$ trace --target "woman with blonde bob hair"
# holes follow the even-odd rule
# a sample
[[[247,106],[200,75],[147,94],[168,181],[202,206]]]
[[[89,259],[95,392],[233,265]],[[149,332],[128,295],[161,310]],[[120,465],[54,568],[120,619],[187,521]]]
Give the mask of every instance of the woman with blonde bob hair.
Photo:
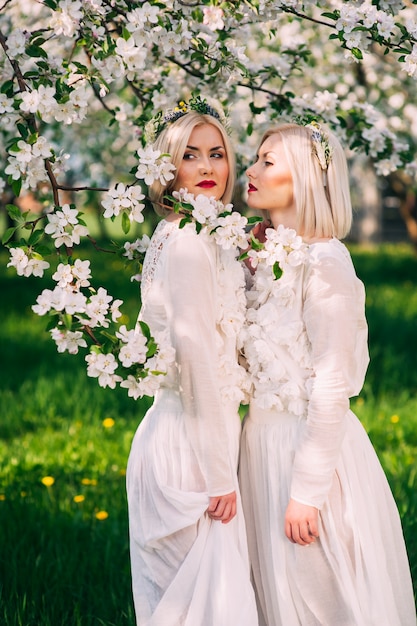
[[[340,240],[348,234],[352,215],[346,159],[337,137],[318,125],[286,124],[270,130],[262,138],[255,163],[247,169],[249,207],[267,212],[272,226],[257,230],[263,245],[248,252],[254,275],[248,298],[247,325],[243,333],[244,349],[254,388],[243,431],[239,475],[261,626],[415,626],[416,618],[410,572],[398,511],[382,468],[364,428],[349,408],[349,400],[360,393],[369,361],[364,287],[357,277],[348,250]]]
[[[244,273],[234,249],[223,250],[204,229],[198,234],[194,223],[182,224],[183,215],[174,212],[165,196],[185,188],[193,197],[205,196],[203,204],[230,201],[235,179],[234,153],[217,111],[199,97],[157,119],[158,135],[153,147],[170,156],[176,168],[174,179],[165,186],[155,182],[150,195],[157,212],[163,216],[155,229],[144,260],[141,286],[142,306],[139,319],[148,325],[168,363],[166,374],[150,408],[139,425],[133,440],[127,470],[131,567],[137,626],[258,626],[254,593],[250,580],[246,534],[238,485],[237,466],[241,424],[238,409],[243,395],[240,387],[246,373],[238,363],[237,336],[245,317]]]
[[[168,125],[155,141],[154,148],[164,154],[169,154],[171,163],[176,167],[173,179],[165,187],[158,180],[153,183],[149,190],[150,199],[153,203],[155,211],[158,215],[163,217],[168,216],[171,210],[167,204],[165,197],[178,187],[177,182],[179,169],[191,134],[194,128],[207,124],[217,129],[221,136],[223,142],[225,153],[229,166],[229,172],[226,184],[221,200],[224,204],[231,203],[236,181],[236,166],[234,149],[225,128],[218,119],[208,114],[202,114],[191,110],[187,115],[181,117],[173,124]]]

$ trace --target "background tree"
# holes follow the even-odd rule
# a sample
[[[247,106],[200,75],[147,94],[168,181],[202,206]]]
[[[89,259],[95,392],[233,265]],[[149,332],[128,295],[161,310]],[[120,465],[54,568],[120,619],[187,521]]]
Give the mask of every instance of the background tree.
[[[118,302],[101,290],[91,291],[89,261],[82,261],[74,248],[86,237],[97,246],[78,209],[94,206],[107,218],[120,220],[127,236],[141,234],[149,171],[158,176],[167,172],[166,158],[145,148],[145,127],[158,110],[172,107],[195,92],[216,97],[229,112],[229,122],[243,169],[252,158],[262,129],[275,120],[319,118],[331,126],[361,164],[353,170],[358,205],[381,176],[403,200],[401,207],[411,240],[417,245],[414,210],[416,124],[417,32],[415,3],[394,1],[332,2],[245,0],[233,3],[208,0],[131,2],[126,0],[0,0],[0,131],[3,137],[0,147],[0,191],[21,199],[8,205],[8,214],[14,225],[7,228],[2,241],[11,248],[10,264],[21,274],[42,276],[52,262],[53,280],[69,289],[78,303],[62,308],[44,290],[35,306],[35,312],[52,316],[51,332],[60,350],[77,351],[95,343],[94,354],[114,354],[121,350]],[[132,271],[137,273],[146,242],[143,237],[117,250],[129,260],[139,263]],[[95,327],[106,331],[98,340],[84,314],[100,301],[103,306],[103,318],[97,318]],[[22,210],[16,206],[25,194],[31,193],[37,213]],[[365,202],[364,222],[380,203],[377,194]],[[154,356],[151,338],[145,336],[150,356]]]

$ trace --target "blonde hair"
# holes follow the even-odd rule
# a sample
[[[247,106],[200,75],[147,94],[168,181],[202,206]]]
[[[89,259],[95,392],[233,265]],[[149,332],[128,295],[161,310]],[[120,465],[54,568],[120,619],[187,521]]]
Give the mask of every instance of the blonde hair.
[[[170,210],[164,196],[171,193],[175,188],[179,170],[192,132],[196,127],[206,124],[212,125],[219,130],[222,136],[229,167],[228,178],[224,194],[220,200],[225,204],[231,202],[236,180],[236,169],[235,154],[231,142],[223,125],[214,117],[208,114],[201,114],[191,110],[174,122],[168,124],[159,136],[154,144],[154,148],[159,150],[163,153],[171,155],[171,162],[176,166],[175,177],[165,186],[156,180],[150,187],[149,192],[150,199],[157,214],[163,217],[169,214]]]
[[[323,171],[317,157],[313,152],[312,129],[307,127],[292,123],[288,123],[272,128],[265,132],[260,143],[260,147],[268,137],[278,134],[282,141],[292,176],[294,195],[297,213],[297,231],[304,236],[313,237],[330,237],[343,238],[349,233],[352,222],[352,213],[347,162],[342,146],[336,136],[327,129],[322,127],[322,131],[327,138],[332,151],[332,155],[326,173],[326,186],[323,181]]]

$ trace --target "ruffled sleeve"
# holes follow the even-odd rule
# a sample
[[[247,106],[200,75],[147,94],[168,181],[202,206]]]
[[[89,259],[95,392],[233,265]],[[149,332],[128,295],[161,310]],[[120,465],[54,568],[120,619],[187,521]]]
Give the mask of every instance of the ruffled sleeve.
[[[185,425],[189,439],[207,486],[208,496],[223,495],[232,492],[235,488],[225,417],[222,407],[217,370],[216,329],[216,245],[187,228],[178,232],[169,245],[167,252],[167,261],[166,300],[168,315],[168,326],[171,332],[171,340],[176,352],[180,391],[184,412]]]
[[[356,275],[346,249],[338,242],[328,244],[334,252],[330,255],[328,247],[321,248],[320,252],[313,251],[306,275],[303,313],[306,330],[311,347],[313,374],[306,424],[295,456],[290,497],[302,503],[321,508],[330,489],[345,431],[345,418],[349,408],[349,398],[358,394],[361,389],[369,360],[367,346],[367,327],[364,312],[364,288]]]

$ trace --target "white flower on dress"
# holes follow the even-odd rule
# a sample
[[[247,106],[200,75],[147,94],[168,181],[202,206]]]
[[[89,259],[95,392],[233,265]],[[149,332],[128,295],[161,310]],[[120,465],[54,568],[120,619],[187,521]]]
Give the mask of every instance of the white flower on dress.
[[[281,226],[276,230],[266,229],[267,240],[260,250],[253,250],[253,258],[257,267],[251,289],[247,293],[248,306],[245,325],[240,336],[253,387],[253,399],[260,408],[289,412],[297,416],[305,415],[308,400],[304,382],[294,381],[293,372],[287,369],[288,355],[293,356],[307,368],[311,367],[308,349],[308,341],[302,323],[298,320],[291,322],[287,314],[296,304],[296,290],[301,270],[308,259],[309,248],[293,230]],[[281,316],[286,318],[284,324],[279,323]]]

